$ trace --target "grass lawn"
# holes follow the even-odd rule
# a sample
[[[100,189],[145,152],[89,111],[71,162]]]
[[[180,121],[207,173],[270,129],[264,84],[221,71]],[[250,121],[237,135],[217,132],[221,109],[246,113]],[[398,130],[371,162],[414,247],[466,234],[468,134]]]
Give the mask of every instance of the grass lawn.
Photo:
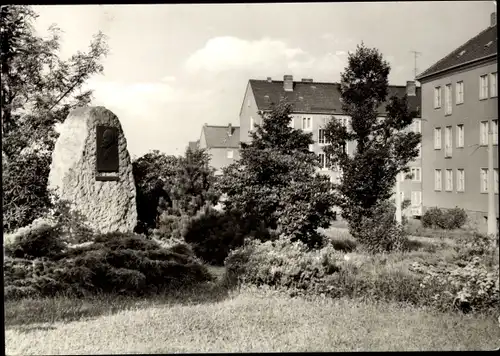
[[[490,350],[500,345],[500,327],[494,317],[483,315],[466,316],[457,314],[445,314],[412,307],[383,303],[369,303],[356,300],[335,300],[318,298],[312,301],[296,298],[268,290],[246,288],[239,291],[234,291],[221,300],[210,300],[193,303],[175,303],[152,301],[121,303],[122,310],[104,311],[113,303],[101,301],[87,302],[87,309],[94,310],[101,309],[101,316],[70,321],[53,320],[45,323],[32,323],[27,320],[14,322],[8,315],[16,310],[18,314],[31,314],[28,300],[23,305],[10,303],[6,305],[6,323],[5,342],[7,354],[85,354],[108,353],[160,353],[185,352],[336,351],[433,350]],[[56,307],[46,304],[48,312]],[[65,302],[59,301],[60,308]]]

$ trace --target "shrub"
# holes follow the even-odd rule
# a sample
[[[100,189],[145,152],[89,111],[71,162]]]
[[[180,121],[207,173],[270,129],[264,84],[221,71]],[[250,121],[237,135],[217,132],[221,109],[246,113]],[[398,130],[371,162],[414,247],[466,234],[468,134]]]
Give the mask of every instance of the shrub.
[[[69,201],[65,200],[57,199],[54,205],[54,209],[53,216],[57,224],[60,228],[66,242],[71,243],[81,243],[90,241],[94,233],[92,229],[88,226],[86,217],[79,212]]]
[[[227,277],[229,281],[247,284],[265,285],[289,288],[293,290],[313,290],[318,287],[325,276],[339,271],[335,261],[341,257],[330,244],[319,250],[309,250],[305,244],[299,241],[292,242],[288,239],[281,237],[274,241],[261,242],[256,240],[250,240],[242,247],[230,253],[225,262]]]
[[[267,240],[272,239],[274,235],[267,229],[258,225],[252,226],[251,222],[245,220],[235,213],[225,211],[221,212],[209,207],[206,207],[190,220],[184,232],[184,240],[192,246],[196,256],[211,264],[218,265],[222,265],[230,251],[242,245],[245,237]]]
[[[395,208],[388,200],[374,208],[373,217],[362,217],[358,224],[349,226],[349,230],[352,235],[358,242],[364,250],[371,253],[375,253],[407,250],[408,241],[405,229],[395,221]]]
[[[140,295],[173,290],[199,282],[208,281],[212,279],[207,269],[192,256],[186,246],[177,245],[171,248],[163,248],[157,243],[138,235],[114,233],[96,236],[90,244],[66,249],[58,254],[51,254],[50,258],[37,258],[31,261],[8,256],[4,262],[6,298],[15,298],[27,296],[51,296],[59,294],[68,294],[74,296],[105,293],[119,293],[129,295]]]
[[[464,266],[444,264],[436,266],[417,262],[412,265],[412,270],[424,276],[421,285],[421,289],[433,289],[430,304],[440,309],[448,309],[453,306],[464,312],[474,311],[497,310],[500,305],[499,276],[498,264],[495,268],[489,268],[481,261],[481,257],[475,256]]]
[[[424,214],[421,219],[422,225],[427,228],[429,227],[434,229],[439,228],[449,230],[461,228],[467,221],[467,215],[464,209],[456,207],[452,209],[442,210],[436,207],[427,210]]]
[[[5,246],[5,254],[18,258],[32,259],[40,257],[50,257],[60,253],[67,247],[61,238],[61,230],[59,226],[53,226],[45,223],[32,229],[27,229],[16,236],[11,243]]]

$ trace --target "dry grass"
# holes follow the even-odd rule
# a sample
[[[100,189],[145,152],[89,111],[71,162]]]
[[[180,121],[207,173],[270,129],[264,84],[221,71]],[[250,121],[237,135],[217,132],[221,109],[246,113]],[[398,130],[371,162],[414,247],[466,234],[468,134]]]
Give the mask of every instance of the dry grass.
[[[181,304],[138,306],[96,319],[22,326],[9,326],[6,331],[6,354],[86,354],[109,353],[163,353],[186,352],[335,351],[443,350],[488,350],[500,345],[500,329],[494,317],[481,315],[469,316],[454,314],[443,314],[400,305],[380,303],[367,303],[355,300],[343,300],[317,299],[310,302],[300,298],[291,298],[283,294],[250,287],[239,292],[233,292],[224,300],[207,304],[185,305]]]

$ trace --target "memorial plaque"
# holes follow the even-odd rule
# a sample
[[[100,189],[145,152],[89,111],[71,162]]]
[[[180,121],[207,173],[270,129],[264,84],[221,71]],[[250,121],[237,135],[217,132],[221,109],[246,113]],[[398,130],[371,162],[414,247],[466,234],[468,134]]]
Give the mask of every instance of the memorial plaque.
[[[97,172],[118,172],[119,170],[118,130],[116,127],[104,126],[96,126],[96,164]]]

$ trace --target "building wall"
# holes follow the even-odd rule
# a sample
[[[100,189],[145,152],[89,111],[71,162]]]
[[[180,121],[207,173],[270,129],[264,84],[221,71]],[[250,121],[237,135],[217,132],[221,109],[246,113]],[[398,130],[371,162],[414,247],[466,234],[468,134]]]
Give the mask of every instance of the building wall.
[[[258,110],[251,88],[247,86],[247,91],[244,98],[244,101],[240,117],[240,133],[241,141],[246,142],[250,141],[249,131],[250,129],[250,118],[252,117],[255,124],[262,124],[262,117],[258,114]],[[325,125],[333,116],[329,114],[306,114],[294,113],[292,116],[292,124],[294,129],[302,129],[302,118],[309,117],[312,119],[311,128],[308,132],[312,132],[314,142],[312,149],[315,153],[319,154],[322,150],[323,145],[318,143],[319,137],[319,129]],[[421,179],[419,183],[407,178],[404,182],[400,182],[400,190],[403,194],[404,199],[411,199],[413,191],[422,192],[422,170],[421,168]],[[422,193],[420,193],[420,203],[409,208],[405,212],[406,215],[420,215],[422,210]],[[341,173],[328,169],[318,169],[319,172],[329,177],[331,181],[336,181]],[[356,142],[349,142],[347,146],[348,153],[353,154],[356,147]],[[408,165],[411,167],[421,167],[422,163],[420,157]],[[334,115],[335,119],[347,121],[349,126],[349,116],[343,115]]]
[[[470,212],[471,216],[480,219],[487,214],[488,198],[487,193],[481,193],[480,184],[480,168],[487,168],[487,146],[479,146],[480,140],[480,122],[484,120],[498,119],[498,101],[497,97],[479,100],[480,82],[479,76],[497,71],[496,61],[453,72],[422,83],[422,115],[425,120],[422,125],[423,141],[422,145],[423,189],[423,201],[424,209],[429,207],[452,208],[456,206],[463,208]],[[442,94],[442,104],[440,109],[434,109],[434,87],[439,86],[443,87],[447,84],[452,84],[452,114],[445,116],[445,105],[444,88]],[[452,153],[451,158],[445,158],[444,152],[445,142],[445,126],[452,126]],[[456,169],[465,169],[465,192],[457,192]],[[456,104],[455,84],[457,81],[464,81],[464,104]],[[434,169],[442,169],[442,191],[434,191]],[[453,169],[453,191],[445,191],[445,169]],[[464,124],[464,148],[457,148],[457,124]],[[442,128],[441,149],[434,149],[434,130],[437,126]],[[494,145],[494,168],[498,168],[498,146]],[[496,213],[498,217],[498,194],[496,204]]]
[[[206,143],[204,129],[202,132],[200,139],[199,147],[202,149],[206,149],[210,157],[210,166],[216,169],[216,174],[222,174],[222,168],[227,166],[238,160],[240,156],[238,148],[208,148]],[[228,158],[228,154],[229,150],[233,152],[233,158]]]
[[[239,159],[239,150],[236,148],[211,148],[207,150],[207,151],[211,158],[210,163],[211,166],[216,169],[216,173],[217,175],[222,173],[222,168],[223,168],[233,163]],[[229,150],[233,152],[233,158],[228,158],[228,154]]]

